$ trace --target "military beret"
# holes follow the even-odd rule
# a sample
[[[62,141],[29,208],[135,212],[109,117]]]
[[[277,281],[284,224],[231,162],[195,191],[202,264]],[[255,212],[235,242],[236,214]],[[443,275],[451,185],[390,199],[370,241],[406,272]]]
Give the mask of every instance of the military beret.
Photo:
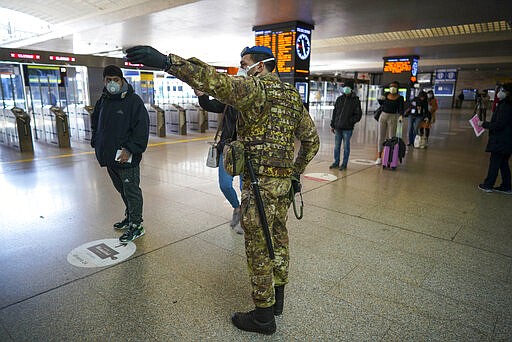
[[[260,54],[267,55],[270,57],[275,58],[275,56],[273,54],[271,49],[267,47],[263,46],[255,46],[251,47],[246,47],[242,50],[241,54],[241,58],[242,57],[248,54]]]

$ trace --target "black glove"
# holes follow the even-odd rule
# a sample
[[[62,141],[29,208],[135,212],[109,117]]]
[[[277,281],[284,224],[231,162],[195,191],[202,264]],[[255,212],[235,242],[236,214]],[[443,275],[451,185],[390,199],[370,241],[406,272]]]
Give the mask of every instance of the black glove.
[[[128,62],[133,63],[139,64],[143,64],[147,66],[158,68],[163,70],[167,70],[171,64],[168,56],[161,53],[157,50],[152,47],[148,46],[134,46],[126,50],[126,58]]]
[[[292,175],[291,178],[292,187],[294,194],[302,192],[301,191],[301,186],[300,179],[300,175]]]

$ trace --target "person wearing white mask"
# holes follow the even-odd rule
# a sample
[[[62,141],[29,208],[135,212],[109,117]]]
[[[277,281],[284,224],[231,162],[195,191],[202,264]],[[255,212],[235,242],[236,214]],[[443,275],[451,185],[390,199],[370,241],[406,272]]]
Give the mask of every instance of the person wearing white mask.
[[[339,167],[339,170],[345,170],[347,167],[350,151],[350,141],[355,124],[361,120],[362,112],[359,97],[354,94],[354,85],[353,81],[346,81],[342,90],[343,94],[337,98],[334,107],[330,124],[331,130],[335,135],[334,157],[334,161],[329,168],[331,169]],[[340,151],[342,140],[344,145],[344,151],[342,163],[340,167]]]
[[[124,232],[120,238],[120,242],[126,242],[131,241],[144,235],[145,231],[142,225],[143,198],[140,186],[140,164],[143,153],[146,149],[149,138],[149,116],[142,99],[135,93],[132,86],[126,81],[120,68],[114,65],[109,65],[103,70],[104,84],[103,94],[97,102],[91,117],[91,128],[92,132],[91,145],[95,150],[96,157],[101,167],[106,167],[115,188],[120,194],[125,206],[124,218],[113,225],[114,229]]]
[[[490,122],[479,122],[480,126],[489,130],[489,136],[486,151],[491,153],[487,175],[483,183],[478,185],[479,189],[485,192],[497,192],[507,194],[512,194],[511,174],[509,162],[512,152],[512,83],[508,83],[503,85],[497,94],[498,102],[496,108],[493,113]],[[501,173],[501,185],[495,188],[494,185],[498,177],[498,173]]]
[[[398,92],[399,84],[396,80],[389,84],[389,91],[380,97],[378,101],[382,108],[382,112],[379,118],[378,125],[378,148],[377,159],[375,163],[377,165],[381,165],[382,161],[381,156],[383,148],[383,144],[385,140],[396,135],[398,121],[402,121],[404,110],[404,99]]]

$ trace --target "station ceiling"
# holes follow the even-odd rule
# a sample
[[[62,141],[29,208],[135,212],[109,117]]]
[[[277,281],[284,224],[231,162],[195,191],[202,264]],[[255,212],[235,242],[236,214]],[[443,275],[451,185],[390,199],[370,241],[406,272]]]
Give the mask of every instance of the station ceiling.
[[[238,66],[239,53],[243,47],[254,44],[253,26],[298,20],[315,25],[312,35],[311,70],[313,74],[332,74],[348,71],[382,71],[382,56],[420,55],[420,72],[443,68],[512,70],[512,1],[508,0],[441,0],[419,1],[343,0],[158,0],[147,1],[127,0],[120,1],[102,0],[0,0],[0,7],[18,11],[46,21],[51,25],[51,32],[42,32],[30,38],[3,40],[2,47],[21,48],[84,54],[97,54],[121,57],[123,49],[138,44],[152,45],[165,53],[171,52],[186,57],[197,57],[208,63],[226,66]]]

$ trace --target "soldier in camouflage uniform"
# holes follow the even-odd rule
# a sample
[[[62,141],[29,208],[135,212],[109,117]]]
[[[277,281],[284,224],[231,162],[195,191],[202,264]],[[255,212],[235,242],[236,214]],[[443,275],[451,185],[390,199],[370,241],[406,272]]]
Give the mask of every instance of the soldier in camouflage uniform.
[[[272,335],[276,329],[274,316],[282,313],[284,297],[284,285],[288,283],[289,243],[286,225],[288,209],[291,203],[289,197],[293,175],[300,175],[319,149],[319,138],[312,119],[303,105],[300,95],[292,85],[280,81],[273,72],[276,62],[270,49],[260,46],[243,49],[241,56],[241,71],[249,77],[234,77],[217,72],[215,68],[195,58],[187,60],[173,54],[166,56],[149,46],[137,46],[127,50],[127,61],[160,68],[189,84],[193,88],[198,89],[239,110],[240,114],[238,124],[238,140],[244,142],[245,156],[251,160],[258,180],[275,254],[275,260],[270,259],[264,236],[260,217],[256,207],[250,180],[247,174],[243,173],[242,208],[242,227],[245,233],[245,245],[255,310],[245,313],[236,312],[232,317],[232,321],[239,329]],[[301,142],[297,158],[293,161],[295,137]]]

